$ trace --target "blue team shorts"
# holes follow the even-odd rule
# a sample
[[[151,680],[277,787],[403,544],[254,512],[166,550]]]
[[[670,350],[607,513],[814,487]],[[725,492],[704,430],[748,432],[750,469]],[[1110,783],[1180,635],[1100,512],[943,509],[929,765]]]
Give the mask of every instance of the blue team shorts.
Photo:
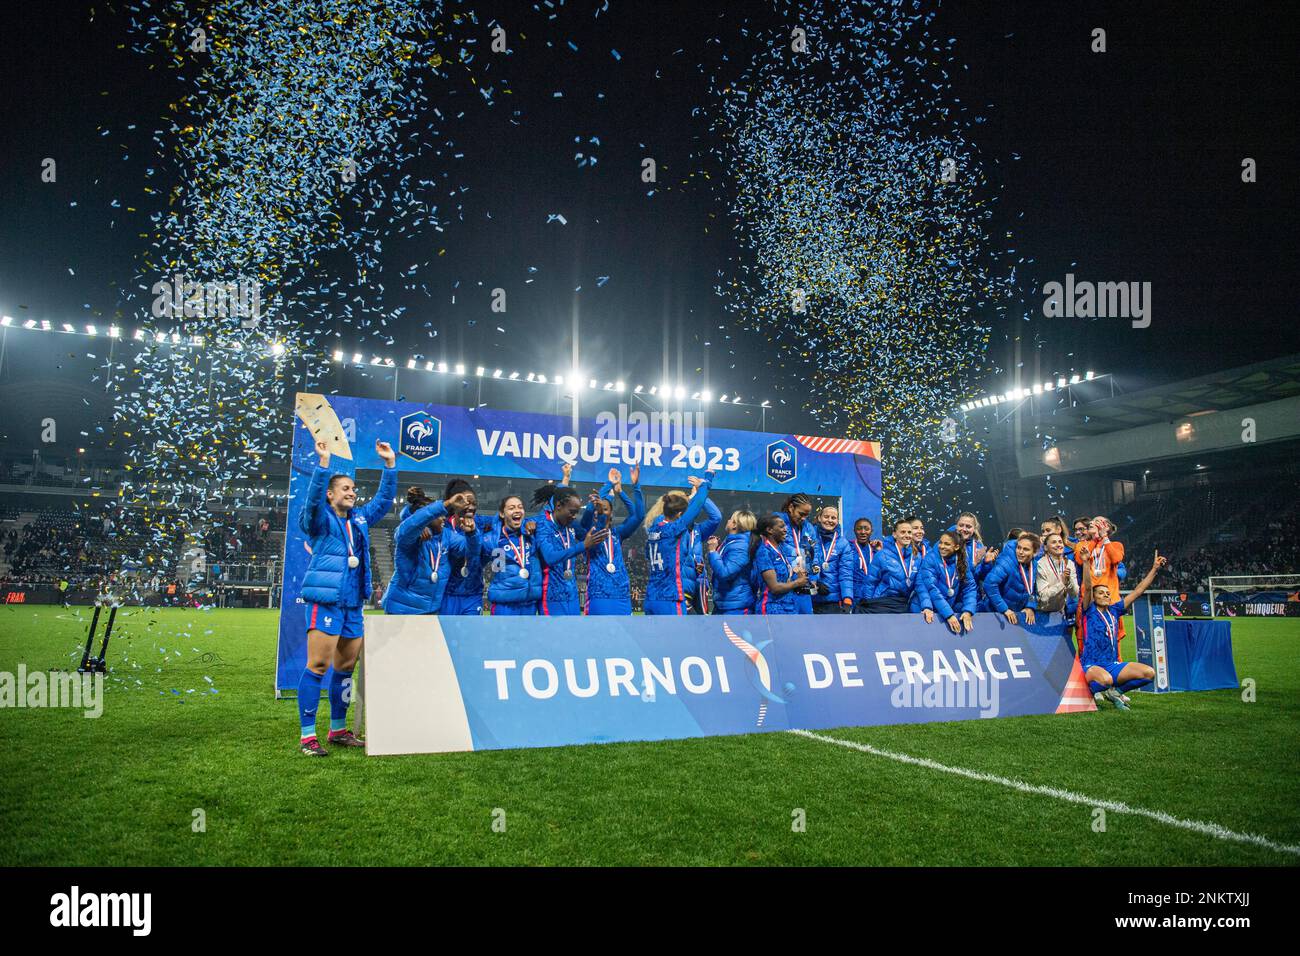
[[[1127,662],[1095,662],[1088,664],[1082,666],[1086,676],[1089,667],[1099,667],[1107,672],[1111,676],[1113,683],[1118,684],[1120,680],[1120,674]]]
[[[347,639],[362,638],[364,633],[363,616],[363,608],[344,608],[334,605],[307,603],[305,607],[307,630],[318,630],[330,635]]]
[[[458,595],[445,593],[440,607],[437,613],[446,616],[481,616],[483,608],[483,600],[481,595]]]

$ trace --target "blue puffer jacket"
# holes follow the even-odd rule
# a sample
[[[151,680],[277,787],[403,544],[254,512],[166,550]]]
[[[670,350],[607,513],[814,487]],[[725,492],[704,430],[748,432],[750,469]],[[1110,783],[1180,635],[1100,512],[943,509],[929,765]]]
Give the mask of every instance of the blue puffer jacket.
[[[812,567],[821,567],[817,579],[829,588],[830,592],[826,597],[814,596],[814,603],[829,604],[838,604],[845,593],[852,594],[853,561],[858,557],[849,544],[840,526],[829,532],[818,526],[813,545],[813,558]]]
[[[396,467],[383,469],[378,491],[366,504],[352,508],[348,517],[353,529],[352,542],[353,553],[361,560],[357,570],[361,587],[359,595],[342,595],[342,588],[347,575],[348,540],[344,520],[337,516],[326,500],[326,492],[332,472],[317,465],[313,472],[299,519],[300,528],[308,538],[312,556],[303,578],[300,594],[303,602],[356,607],[361,607],[373,588],[369,556],[369,527],[383,518],[393,506],[397,483]]]
[[[721,512],[713,501],[706,499],[704,506],[706,517],[691,529],[687,536],[690,542],[694,575],[694,590],[697,596],[704,596],[698,608],[703,609],[712,599],[707,596],[711,589],[710,576],[710,567],[705,557],[707,540],[715,534],[722,521]]]
[[[935,547],[921,563],[917,581],[920,609],[932,609],[944,621],[963,613],[977,613],[977,591],[973,574],[968,566],[964,576],[958,576],[956,554],[944,561]],[[952,582],[953,596],[948,596],[949,578]]]
[[[904,596],[910,599],[910,610],[920,611],[920,600],[915,593],[916,577],[921,561],[913,555],[910,547],[900,548],[896,540],[892,538],[885,542],[881,550],[877,552],[868,572],[866,585],[868,592],[864,597],[875,598],[890,596]],[[907,566],[912,570],[909,578]]]
[[[443,501],[435,501],[413,512],[409,506],[403,508],[400,524],[395,533],[395,571],[383,598],[383,610],[389,614],[436,614],[441,607],[443,595],[452,576],[452,557],[463,558],[467,549],[467,537],[451,529],[449,521],[444,521],[443,530],[426,541],[422,539],[422,533],[432,520],[448,515]],[[475,534],[472,546],[477,550],[479,545]],[[431,580],[436,567],[438,581]]]
[[[499,522],[494,522],[492,528],[480,537],[482,561],[491,565],[492,575],[488,589],[488,601],[493,604],[519,604],[537,601],[541,595],[542,570],[534,538],[523,531],[507,533]],[[520,555],[529,572],[527,579],[520,576]]]
[[[624,492],[619,496],[628,512],[627,518],[612,529],[610,538],[600,546],[587,551],[587,599],[621,599],[630,597],[630,582],[623,555],[622,542],[636,532],[645,516],[644,494],[638,485],[633,485],[634,500]],[[615,569],[613,573],[606,570],[610,560],[611,542]],[[603,516],[595,521],[595,528],[603,529],[606,523]],[[612,494],[607,483],[600,494],[603,498]]]
[[[445,594],[460,597],[481,597],[483,592],[483,575],[484,563],[481,541],[469,543],[464,557],[453,557],[451,565],[452,573]],[[486,536],[492,532],[497,522],[491,517],[475,515],[475,523],[478,534]]]
[[[1008,552],[1013,556],[1010,561],[1003,561],[1001,553],[993,564],[993,568],[985,578],[985,592],[991,608],[1000,614],[1008,610],[1021,611],[1027,608],[1037,609],[1036,591],[1037,567],[1033,558],[1027,568],[1014,559],[1015,548],[1011,547]],[[1021,570],[1028,576],[1030,586],[1026,592]]]
[[[864,546],[857,544],[855,537],[846,541],[846,554],[843,560],[851,569],[850,574],[840,579],[841,598],[849,598],[856,601],[870,595],[867,585],[868,575],[876,555],[869,544]]]
[[[714,593],[714,607],[721,612],[753,608],[755,600],[753,578],[753,569],[749,554],[750,533],[741,532],[728,535],[716,551],[708,553]]]
[[[647,530],[647,559],[650,566],[646,594],[647,601],[680,602],[696,590],[696,563],[691,535],[696,517],[704,510],[711,484],[711,472],[688,504],[682,515],[670,522],[661,514]]]
[[[544,604],[551,602],[563,603],[576,601],[578,594],[577,580],[578,558],[583,552],[583,541],[594,520],[594,509],[588,508],[581,511],[577,519],[565,529],[558,526],[551,516],[551,508],[524,520],[534,522],[536,526],[534,536],[542,566],[542,579],[540,599]],[[569,577],[564,576],[566,570],[572,573]]]

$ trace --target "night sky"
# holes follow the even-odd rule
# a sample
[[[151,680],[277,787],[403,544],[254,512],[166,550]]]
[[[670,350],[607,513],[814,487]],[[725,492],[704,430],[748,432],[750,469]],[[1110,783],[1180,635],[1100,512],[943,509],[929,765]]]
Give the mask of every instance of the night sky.
[[[938,4],[931,35],[956,39],[954,93],[985,120],[972,135],[996,193],[993,239],[1036,262],[1016,270],[1021,300],[978,317],[992,328],[988,368],[971,380],[974,390],[1009,387],[1022,361],[1029,381],[1072,369],[1110,372],[1128,390],[1300,350],[1296,311],[1296,92],[1285,4],[997,3]],[[766,3],[631,3],[611,1],[538,11],[523,3],[448,5],[477,12],[483,41],[494,17],[510,29],[512,53],[504,73],[512,92],[488,104],[465,83],[448,82],[438,106],[465,112],[445,130],[464,157],[449,165],[459,211],[443,232],[409,233],[384,245],[389,309],[408,306],[400,320],[366,325],[323,311],[297,317],[307,326],[336,332],[340,348],[546,372],[569,368],[575,322],[583,367],[603,377],[653,383],[666,379],[777,401],[768,427],[797,431],[805,418],[798,363],[778,357],[762,332],[738,328],[714,289],[739,254],[725,208],[726,187],[704,116],[691,113],[709,97],[708,74],[754,52],[738,29],[781,31],[790,20]],[[0,310],[18,319],[131,324],[150,299],[138,273],[148,214],[162,200],[141,190],[172,185],[143,173],[158,162],[150,136],[182,86],[132,49],[125,4],[39,3],[12,9],[3,72],[3,174],[0,178]],[[0,376],[0,399],[78,400],[78,414],[100,414],[84,341],[56,349],[36,332],[10,332]],[[1123,319],[1044,319],[1041,286],[1070,272],[1093,281],[1151,281],[1153,325],[1135,330]],[[36,422],[6,414],[4,440],[27,450]],[[395,272],[426,260],[419,291],[401,291]],[[752,413],[714,408],[715,424],[758,427]],[[660,181],[653,197],[638,175],[645,155],[657,159]],[[506,288],[509,308],[503,316],[488,309],[492,287]],[[39,180],[44,156],[58,160],[58,183]],[[1092,28],[1106,28],[1108,52],[1090,52]],[[1242,158],[1258,161],[1258,183],[1241,182]],[[519,391],[489,397],[492,403],[528,407]],[[341,256],[324,260],[322,274],[354,268]],[[597,166],[578,166],[574,152],[595,153]],[[455,386],[440,386],[433,400],[454,400]]]

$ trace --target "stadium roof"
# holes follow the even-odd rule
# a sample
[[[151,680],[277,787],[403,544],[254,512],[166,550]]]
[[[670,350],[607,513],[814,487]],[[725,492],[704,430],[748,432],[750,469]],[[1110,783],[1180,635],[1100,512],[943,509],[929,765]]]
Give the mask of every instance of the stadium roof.
[[[1300,353],[1214,373],[1136,392],[1114,395],[1055,411],[1042,418],[1051,422],[1052,437],[1058,441],[1097,435],[1185,418],[1202,413],[1261,403],[1300,395]]]

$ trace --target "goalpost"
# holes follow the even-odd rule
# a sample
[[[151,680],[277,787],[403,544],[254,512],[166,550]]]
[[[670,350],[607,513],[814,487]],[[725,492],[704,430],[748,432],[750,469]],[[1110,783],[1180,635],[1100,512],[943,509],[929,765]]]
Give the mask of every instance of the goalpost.
[[[1209,576],[1208,583],[1212,618],[1218,616],[1219,596],[1225,593],[1234,593],[1258,591],[1271,591],[1288,593],[1300,590],[1300,574],[1273,574],[1269,575]]]

